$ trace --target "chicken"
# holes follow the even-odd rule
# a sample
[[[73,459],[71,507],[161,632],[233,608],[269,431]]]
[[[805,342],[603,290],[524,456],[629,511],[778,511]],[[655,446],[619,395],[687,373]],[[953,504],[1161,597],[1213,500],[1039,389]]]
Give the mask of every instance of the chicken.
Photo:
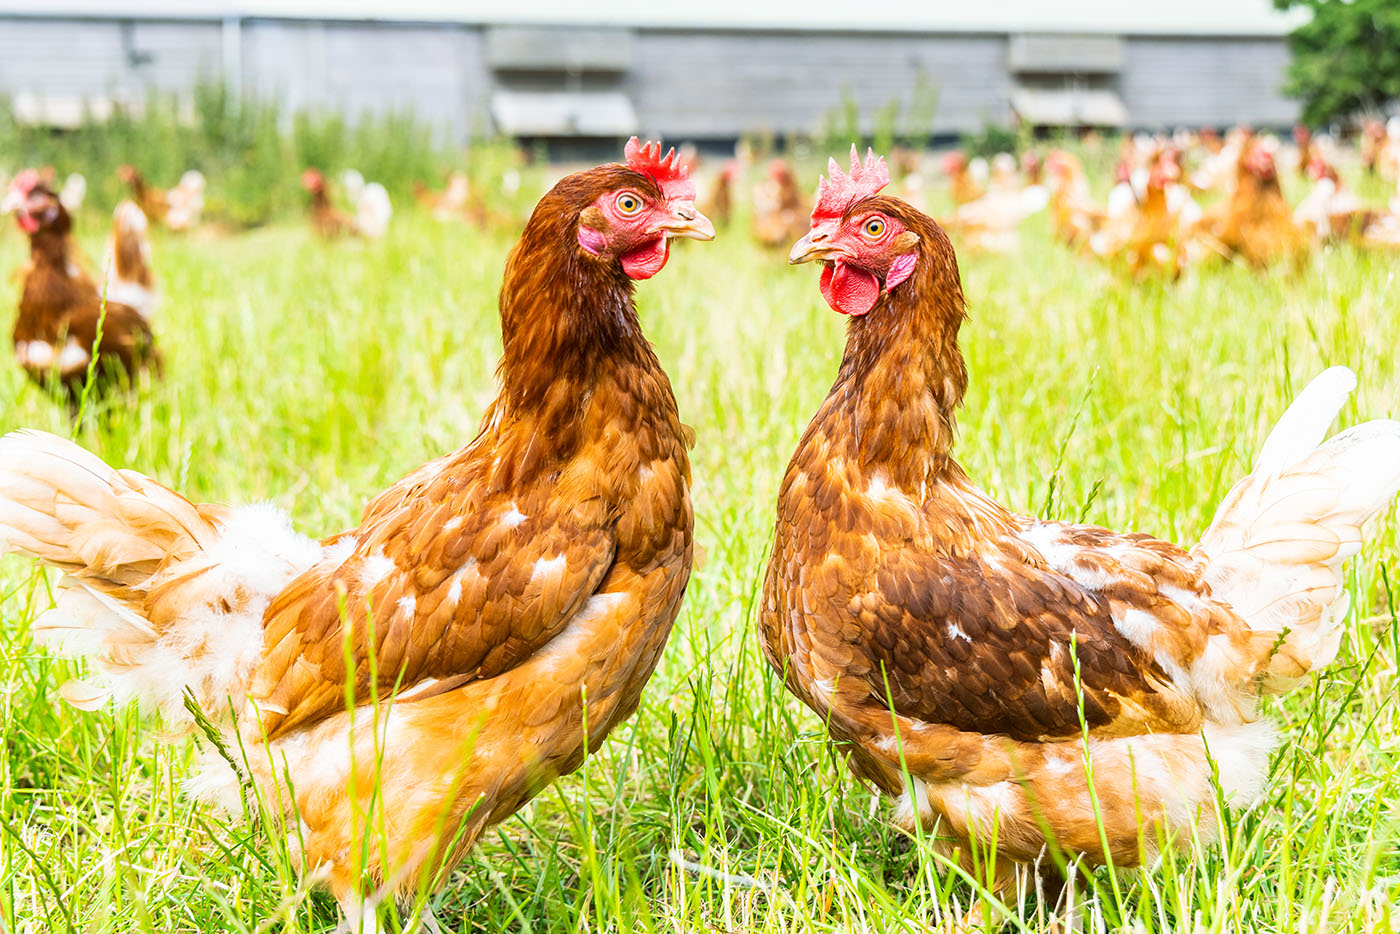
[[[1385,125],[1378,119],[1373,117],[1363,120],[1361,131],[1360,152],[1362,166],[1369,175],[1379,174],[1380,166],[1387,143],[1387,134]]]
[[[1146,194],[1145,187],[1146,177],[1141,178],[1144,184],[1140,187],[1133,181],[1134,169],[1131,161],[1120,159],[1115,168],[1115,183],[1108,193],[1103,222],[1087,241],[1090,252],[1101,258],[1110,259],[1121,251],[1133,234],[1133,229],[1138,220],[1141,203]]]
[[[115,210],[113,228],[108,240],[105,268],[107,275],[104,292],[107,301],[123,304],[135,310],[147,321],[152,320],[157,303],[148,237],[148,224],[145,216],[133,201],[122,201]]]
[[[334,205],[331,201],[324,176],[318,169],[308,168],[302,173],[301,182],[309,196],[308,209],[313,230],[323,238],[332,239],[352,232],[354,228],[352,218]]]
[[[1110,259],[1121,260],[1134,278],[1140,279],[1154,271],[1176,279],[1188,265],[1218,247],[1194,230],[1203,215],[1187,188],[1182,184],[1181,152],[1169,145],[1149,156],[1148,174],[1142,195],[1119,221],[1090,241]],[[1108,242],[1109,238],[1120,229],[1122,241]]]
[[[803,199],[790,166],[783,158],[774,158],[768,165],[768,178],[756,187],[753,194],[754,204],[752,224],[755,239],[765,248],[776,249],[784,245],[805,226],[803,219],[806,212]]]
[[[353,232],[367,238],[378,238],[383,236],[392,217],[392,204],[386,189],[378,182],[367,182],[357,170],[350,169],[342,173],[342,182],[348,199],[355,209],[352,225]]]
[[[1377,154],[1375,167],[1378,174],[1384,179],[1400,181],[1400,115],[1393,115],[1387,121],[1385,127],[1385,139]]]
[[[1019,187],[1015,177],[1016,162],[1011,155],[1002,152],[993,160],[993,181],[985,194],[975,200],[958,205],[953,215],[946,219],[944,226],[959,235],[967,248],[981,252],[1010,253],[1019,247],[1018,228],[1025,219],[1044,209],[1051,199],[1048,190],[1037,184]]]
[[[356,210],[354,214],[347,214],[332,203],[325,177],[318,169],[308,168],[302,175],[302,186],[310,194],[309,211],[313,229],[322,237],[332,239],[347,234],[371,238],[383,237],[392,216],[392,204],[386,190],[379,182],[366,184],[358,172],[347,170],[343,177],[347,193]]]
[[[429,211],[435,219],[442,221],[469,219],[468,209],[471,192],[469,177],[464,171],[455,170],[449,174],[445,189],[440,192],[432,190],[419,181],[414,183],[414,196],[419,205]]]
[[[1208,128],[1200,133],[1205,156],[1190,178],[1191,187],[1200,193],[1217,192],[1228,193],[1228,188],[1237,178],[1237,168],[1244,149],[1253,139],[1252,131],[1244,128],[1236,128],[1229,131],[1223,141],[1213,128]]]
[[[708,197],[705,202],[705,214],[720,227],[728,227],[732,219],[733,211],[734,188],[740,174],[740,162],[736,159],[728,159],[714,179]]]
[[[1292,135],[1296,152],[1294,167],[1300,179],[1306,181],[1313,177],[1311,167],[1314,159],[1318,157],[1311,129],[1304,125],[1298,124],[1293,127]]]
[[[1103,227],[1106,221],[1106,213],[1093,202],[1087,178],[1078,157],[1063,150],[1053,149],[1045,157],[1045,168],[1049,175],[1050,206],[1053,228],[1058,239],[1069,245],[1086,247],[1093,235]]]
[[[656,145],[632,140],[625,165],[605,165],[566,177],[541,199],[506,264],[500,304],[503,339],[499,392],[468,445],[422,466],[371,501],[358,528],[318,542],[292,532],[287,518],[265,504],[237,509],[194,504],[147,477],[114,469],[68,441],[25,430],[0,439],[0,545],[65,571],[57,604],[36,626],[42,637],[88,660],[97,684],[69,683],[64,696],[85,707],[132,700],[171,723],[189,723],[186,695],[242,756],[241,769],[269,805],[281,801],[289,843],[308,869],[320,869],[349,917],[364,924],[361,883],[406,895],[445,877],[486,827],[507,818],[555,777],[573,771],[633,710],[667,640],[688,580],[693,548],[688,429],[680,422],[670,383],[640,328],[633,300],[634,282],[661,272],[673,237],[713,238],[713,226],[693,209],[694,187]],[[240,806],[238,778],[213,754],[193,787],[237,813]]]
[[[137,169],[129,164],[123,164],[117,171],[118,176],[130,189],[136,203],[151,222],[158,223],[164,222],[169,206],[167,194],[164,190],[151,186]]]
[[[442,222],[466,221],[480,228],[492,227],[518,229],[520,221],[489,207],[480,187],[472,185],[470,178],[465,171],[455,170],[449,174],[444,191],[433,191],[421,182],[414,182],[414,196],[419,205],[430,212],[435,219]],[[390,205],[387,213],[393,213]]]
[[[1132,214],[1145,193],[1146,174],[1137,172],[1133,161],[1121,160],[1115,168],[1115,183],[1108,193],[1105,213],[1108,221],[1115,221]]]
[[[985,182],[977,177],[980,173],[973,170],[972,164],[963,152],[955,150],[947,153],[942,157],[941,166],[943,173],[949,179],[952,199],[956,207],[978,200],[986,193]]]
[[[170,230],[177,231],[189,230],[199,225],[203,211],[206,180],[203,174],[197,170],[189,170],[182,175],[178,184],[166,193],[168,208],[165,218],[165,224]]]
[[[1293,211],[1293,222],[1320,241],[1359,235],[1376,219],[1378,212],[1368,210],[1363,202],[1343,184],[1335,168],[1319,155],[1313,158],[1308,168],[1308,176],[1313,179],[1313,187]]]
[[[1219,830],[1213,774],[1228,803],[1245,806],[1261,798],[1275,732],[1259,715],[1257,694],[1281,692],[1334,659],[1346,616],[1343,562],[1361,548],[1361,529],[1400,489],[1400,422],[1368,421],[1319,444],[1356,381],[1345,367],[1329,369],[1303,392],[1265,442],[1252,472],[1228,494],[1201,541],[1191,552],[1148,536],[1017,515],[982,493],[953,459],[955,419],[969,376],[957,340],[966,310],[955,254],[935,222],[896,199],[877,195],[889,177],[872,153],[862,166],[853,152],[849,175],[831,163],[807,235],[792,248],[790,262],[822,261],[821,291],[832,308],[850,316],[844,356],[834,385],[802,437],[780,487],[775,538],[762,595],[759,625],[764,654],[789,689],[815,712],[846,751],[853,772],[897,800],[896,821],[908,829],[920,823],[970,868],[975,849],[985,878],[992,841],[997,890],[1040,856],[1051,838],[1067,857],[1131,867],[1149,860],[1165,845],[1191,845],[1191,825],[1206,839]]]
[[[1300,255],[1307,245],[1306,234],[1293,221],[1292,212],[1281,191],[1272,149],[1260,139],[1254,138],[1241,145],[1237,162],[1235,187],[1228,198],[1204,214],[1198,228],[1230,254],[1236,255],[1256,266],[1264,266],[1281,257]]]
[[[26,270],[13,335],[14,357],[30,378],[41,385],[57,384],[73,410],[77,411],[91,369],[96,393],[100,394],[160,363],[153,335],[145,316],[113,294],[105,300],[100,286],[81,268],[71,234],[71,218],[54,191],[43,183],[35,170],[27,170],[15,177],[0,209],[0,213],[15,212],[19,227],[30,238],[31,260]],[[122,213],[119,208],[114,236],[121,237]],[[95,347],[98,358],[98,366],[91,366]]]

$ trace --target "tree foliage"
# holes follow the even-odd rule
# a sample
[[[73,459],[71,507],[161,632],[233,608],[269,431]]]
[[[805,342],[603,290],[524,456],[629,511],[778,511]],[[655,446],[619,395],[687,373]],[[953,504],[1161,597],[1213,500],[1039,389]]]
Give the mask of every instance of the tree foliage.
[[[1291,33],[1289,41],[1293,57],[1285,91],[1303,102],[1305,121],[1314,125],[1363,113],[1375,113],[1400,99],[1400,3],[1395,0],[1273,0],[1277,9],[1306,8],[1312,17]]]

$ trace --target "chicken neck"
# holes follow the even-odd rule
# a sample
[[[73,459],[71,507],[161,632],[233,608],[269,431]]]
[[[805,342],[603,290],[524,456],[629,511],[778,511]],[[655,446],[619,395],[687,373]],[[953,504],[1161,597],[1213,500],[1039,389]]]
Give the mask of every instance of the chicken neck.
[[[503,351],[498,370],[501,392],[484,417],[486,426],[530,426],[532,452],[519,468],[524,474],[572,456],[594,438],[588,437],[590,426],[625,425],[640,454],[651,457],[670,449],[683,432],[669,380],[643,334],[633,302],[633,282],[619,268],[585,258],[577,248],[568,211],[537,209],[508,261],[500,297]],[[609,418],[588,418],[592,407],[606,408]]]
[[[965,314],[965,305],[955,258],[944,232],[921,214],[907,223],[920,237],[920,257],[912,275],[893,291],[884,293],[869,314],[850,319],[846,345],[838,377],[817,421],[832,423],[826,437],[869,476],[882,472],[889,482],[910,491],[939,478],[962,478],[962,471],[952,459],[956,408],[961,404],[967,383],[967,369],[956,338]]]

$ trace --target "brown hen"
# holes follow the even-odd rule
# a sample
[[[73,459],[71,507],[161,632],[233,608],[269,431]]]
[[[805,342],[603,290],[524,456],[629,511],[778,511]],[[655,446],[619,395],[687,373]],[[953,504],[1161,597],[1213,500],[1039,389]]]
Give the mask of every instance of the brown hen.
[[[1017,515],[981,492],[953,459],[954,419],[968,380],[957,337],[966,314],[956,258],[941,228],[902,201],[877,195],[889,177],[873,155],[862,166],[853,154],[849,176],[832,164],[807,236],[792,249],[791,262],[822,260],[821,290],[834,309],[851,315],[845,351],[834,386],[804,433],[781,486],[775,542],[763,592],[760,631],[765,655],[791,691],[815,711],[847,752],[854,772],[898,800],[897,820],[907,828],[918,822],[968,865],[994,866],[995,889],[1005,886],[1053,842],[1064,856],[1133,867],[1167,845],[1188,841],[1193,825],[1206,839],[1217,829],[1214,772],[1225,801],[1246,804],[1259,798],[1274,732],[1257,711],[1258,694],[1278,692],[1335,657],[1346,609],[1341,563],[1360,548],[1362,523],[1389,503],[1400,483],[1400,422],[1369,421],[1318,445],[1356,380],[1346,368],[1330,369],[1305,390],[1267,440],[1253,472],[1232,490],[1202,540],[1191,552],[1152,537]]]
[[[1256,137],[1246,137],[1241,146],[1236,165],[1234,188],[1228,197],[1205,213],[1198,227],[1229,253],[1240,257],[1251,265],[1262,267],[1277,259],[1287,257],[1300,258],[1308,245],[1306,234],[1293,220],[1293,212],[1282,193],[1273,152],[1264,141]]]
[[[150,185],[141,172],[128,163],[118,168],[118,176],[130,189],[134,200],[145,216],[153,222],[159,223],[164,221],[170,206],[167,191]]]
[[[0,438],[0,541],[66,573],[57,606],[35,628],[68,651],[89,658],[97,684],[69,683],[64,695],[83,706],[130,700],[179,723],[187,693],[241,757],[238,777],[211,754],[196,790],[236,811],[242,776],[285,824],[289,847],[324,876],[349,915],[357,916],[365,892],[404,894],[437,886],[485,828],[513,813],[555,777],[573,771],[633,710],[667,640],[688,580],[693,549],[688,440],[666,375],[638,325],[632,284],[661,271],[673,237],[712,238],[713,227],[693,209],[694,189],[671,162],[632,141],[628,165],[606,165],[566,177],[541,199],[507,262],[500,301],[503,342],[499,392],[470,444],[421,467],[371,501],[358,528],[319,542],[299,536],[272,507],[198,507],[143,475],[113,469],[68,441],[29,431]]]
[[[100,287],[83,269],[71,234],[72,220],[56,193],[41,181],[37,172],[28,170],[16,176],[0,210],[15,213],[18,224],[30,239],[31,260],[26,269],[12,338],[16,360],[30,378],[41,385],[57,385],[75,410],[79,403],[91,369],[94,392],[100,395],[159,362],[152,331],[142,309],[127,303],[134,297],[116,276]],[[144,233],[132,234],[124,228],[139,211],[134,215],[118,210],[112,236],[122,243]],[[96,367],[91,366],[94,350],[98,358]]]

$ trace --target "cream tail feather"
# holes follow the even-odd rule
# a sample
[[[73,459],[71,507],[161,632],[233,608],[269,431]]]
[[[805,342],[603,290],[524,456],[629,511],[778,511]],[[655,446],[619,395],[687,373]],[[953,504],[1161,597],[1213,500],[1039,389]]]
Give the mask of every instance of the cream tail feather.
[[[1352,370],[1338,365],[1317,376],[1288,408],[1264,443],[1253,470],[1230,490],[1194,552],[1206,562],[1205,577],[1215,596],[1228,602],[1255,632],[1278,634],[1268,642],[1270,655],[1262,670],[1265,691],[1285,691],[1307,672],[1329,665],[1337,653],[1349,600],[1344,588],[1343,563],[1360,550],[1363,525],[1391,503],[1400,487],[1400,421],[1376,420],[1357,425],[1323,441],[1327,431],[1358,382]]]
[[[157,711],[169,722],[188,721],[183,694],[188,689],[205,712],[226,711],[230,696],[239,697],[262,650],[262,615],[270,599],[323,554],[322,545],[293,532],[284,514],[265,504],[234,509],[194,504],[138,472],[116,470],[77,445],[47,433],[23,430],[0,437],[0,551],[23,553],[63,572],[56,606],[35,622],[36,637],[69,655],[88,659],[99,684],[69,682],[63,693],[75,705],[88,708],[110,701],[137,701],[144,711]]]

